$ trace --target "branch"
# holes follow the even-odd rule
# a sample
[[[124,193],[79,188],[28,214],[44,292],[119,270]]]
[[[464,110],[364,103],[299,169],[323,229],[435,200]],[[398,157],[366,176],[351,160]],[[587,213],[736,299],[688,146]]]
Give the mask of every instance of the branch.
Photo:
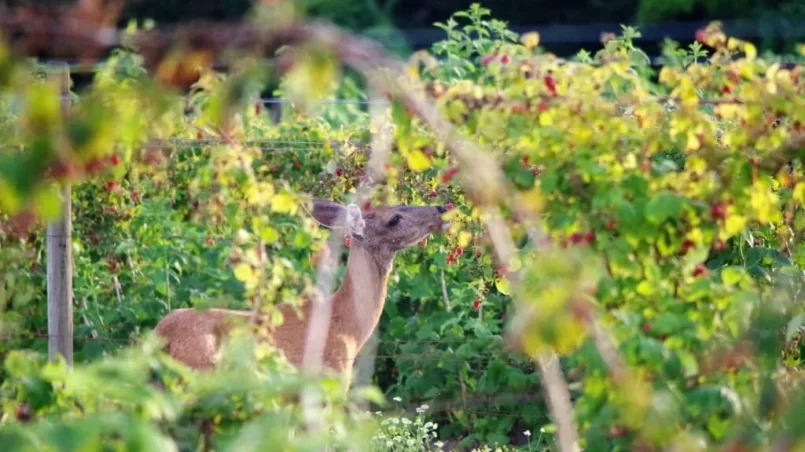
[[[444,271],[442,268],[440,275],[442,292],[443,298],[445,305],[446,311],[449,312],[451,311],[451,307],[450,300],[448,294],[444,273]]]

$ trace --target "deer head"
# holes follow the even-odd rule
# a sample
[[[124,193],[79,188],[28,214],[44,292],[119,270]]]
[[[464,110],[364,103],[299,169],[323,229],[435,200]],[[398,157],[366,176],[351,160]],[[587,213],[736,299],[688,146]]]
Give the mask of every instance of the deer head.
[[[431,235],[447,229],[450,225],[441,216],[447,209],[441,206],[379,206],[365,212],[353,204],[346,207],[334,202],[323,200],[314,200],[312,216],[324,226],[332,228],[345,228],[352,239],[352,243],[365,248],[374,254],[390,257],[400,250],[414,245]]]

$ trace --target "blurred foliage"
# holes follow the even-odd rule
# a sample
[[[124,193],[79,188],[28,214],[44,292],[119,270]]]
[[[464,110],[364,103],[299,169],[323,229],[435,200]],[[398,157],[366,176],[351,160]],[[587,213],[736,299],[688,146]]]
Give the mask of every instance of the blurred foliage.
[[[258,97],[264,67],[249,60],[228,76],[206,71],[186,98],[151,81],[136,55],[117,51],[64,119],[59,113],[58,89],[32,74],[36,68],[0,53],[0,79],[7,101],[2,105],[3,147],[0,153],[0,352],[3,356],[1,443],[13,450],[35,450],[35,443],[94,451],[107,441],[123,450],[252,450],[269,443],[290,449],[319,450],[323,444],[368,444],[379,450],[423,450],[438,422],[438,441],[457,440],[461,448],[517,443],[527,448],[553,449],[554,424],[539,395],[541,379],[529,357],[556,350],[566,373],[585,450],[631,450],[638,448],[765,450],[784,444],[801,447],[802,285],[805,186],[802,155],[805,141],[802,69],[759,57],[753,44],[726,37],[716,25],[701,30],[690,48],[668,45],[658,75],[636,44],[640,32],[627,27],[595,53],[584,51],[568,62],[542,50],[539,34],[516,35],[477,4],[439,24],[447,38],[409,60],[408,82],[425,88],[440,110],[465,134],[492,150],[516,195],[504,214],[519,251],[511,262],[495,262],[483,212],[458,182],[462,170],[413,110],[396,102],[374,118],[364,109],[334,101],[366,97],[326,51],[313,45],[294,48],[279,93],[296,102],[283,108],[283,121],[274,125]],[[310,381],[293,374],[272,350],[238,335],[221,369],[209,375],[194,374],[165,358],[145,333],[171,309],[183,306],[265,307],[299,300],[309,288],[324,234],[299,206],[305,194],[341,201],[365,179],[367,136],[388,126],[395,144],[373,203],[450,204],[454,226],[450,233],[398,256],[381,322],[374,383],[405,406],[432,405],[413,420],[374,423],[336,393],[330,379]],[[77,368],[45,362],[44,241],[40,221],[58,214],[57,180],[73,181]],[[328,436],[306,432],[292,396],[307,384],[329,395]],[[619,364],[600,351],[606,338],[613,340]],[[525,353],[507,350],[508,338]],[[377,393],[361,392],[379,405]],[[411,440],[410,448],[387,443]]]

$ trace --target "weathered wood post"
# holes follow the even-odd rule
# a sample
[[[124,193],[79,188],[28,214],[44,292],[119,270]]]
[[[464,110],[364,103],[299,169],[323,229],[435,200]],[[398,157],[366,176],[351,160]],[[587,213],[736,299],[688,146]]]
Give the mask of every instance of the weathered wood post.
[[[47,226],[47,291],[48,313],[48,347],[49,357],[52,361],[60,354],[71,367],[73,363],[73,318],[72,251],[71,187],[68,182],[62,189],[62,205],[61,216]],[[55,68],[48,68],[48,79],[52,76],[58,77],[62,115],[67,116],[70,106],[70,70],[68,64]]]

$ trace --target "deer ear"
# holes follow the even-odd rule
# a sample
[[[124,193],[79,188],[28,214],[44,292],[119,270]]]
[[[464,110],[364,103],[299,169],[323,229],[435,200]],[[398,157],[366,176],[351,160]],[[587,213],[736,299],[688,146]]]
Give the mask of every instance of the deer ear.
[[[355,204],[351,204],[346,207],[346,225],[350,235],[354,235],[358,237],[363,237],[365,225],[365,221],[363,218],[360,208]]]
[[[312,215],[316,221],[327,227],[334,227],[343,223],[346,212],[344,207],[337,203],[331,201],[315,199],[313,202],[313,206]]]

